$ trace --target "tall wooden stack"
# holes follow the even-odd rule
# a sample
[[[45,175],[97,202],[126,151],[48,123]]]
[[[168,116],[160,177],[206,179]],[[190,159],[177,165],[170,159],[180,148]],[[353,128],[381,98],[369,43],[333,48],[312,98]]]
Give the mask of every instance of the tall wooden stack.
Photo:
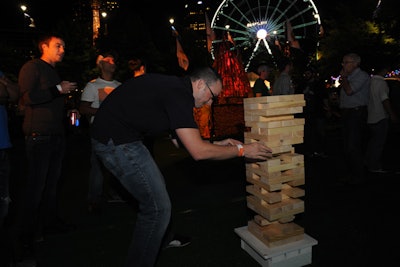
[[[245,125],[249,130],[244,135],[245,143],[258,142],[263,142],[273,150],[273,158],[263,162],[246,163],[246,176],[249,184],[246,189],[249,194],[247,198],[247,206],[257,214],[248,223],[248,231],[269,247],[275,247],[304,239],[304,229],[293,222],[295,215],[304,212],[304,202],[301,198],[305,194],[303,189],[298,187],[305,184],[304,156],[296,153],[293,145],[303,143],[305,119],[301,118],[295,118],[294,114],[303,112],[303,107],[305,106],[304,95],[297,94],[295,95],[284,95],[249,98],[244,98],[244,113]]]

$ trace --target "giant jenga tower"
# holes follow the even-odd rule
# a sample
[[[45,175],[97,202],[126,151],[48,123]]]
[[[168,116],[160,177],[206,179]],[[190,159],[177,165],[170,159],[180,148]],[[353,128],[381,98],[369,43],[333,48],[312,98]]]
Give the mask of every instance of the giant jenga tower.
[[[249,98],[244,99],[244,113],[245,125],[249,130],[244,133],[245,143],[262,142],[273,150],[273,158],[263,162],[246,162],[246,179],[249,184],[246,189],[247,193],[247,207],[254,211],[256,215],[248,223],[246,230],[247,234],[243,235],[243,228],[238,232],[242,239],[242,247],[255,255],[259,254],[257,260],[264,266],[301,266],[311,263],[311,246],[316,244],[315,240],[306,235],[302,227],[293,222],[297,214],[304,212],[304,202],[301,198],[305,196],[305,190],[298,186],[305,185],[304,156],[295,152],[293,145],[303,143],[305,118],[296,118],[293,114],[302,113],[305,105],[304,94],[284,95]],[[257,245],[253,244],[254,236],[262,246],[258,245],[259,249],[254,249]],[[278,259],[279,265],[271,264]],[[294,258],[287,258],[287,255],[295,255]],[[253,236],[249,239],[249,233]]]

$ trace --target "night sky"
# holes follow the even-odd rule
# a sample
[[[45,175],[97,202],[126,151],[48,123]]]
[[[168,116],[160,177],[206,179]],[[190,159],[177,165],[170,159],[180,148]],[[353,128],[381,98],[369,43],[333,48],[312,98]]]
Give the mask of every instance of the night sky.
[[[7,0],[2,0],[0,6],[0,29],[14,29],[19,28],[24,20],[23,13],[20,9],[20,4],[25,4],[28,8],[27,13],[33,18],[38,28],[47,29],[49,25],[53,24],[58,20],[68,18],[71,8],[73,0],[27,0],[23,1]],[[139,6],[138,1],[126,0],[120,0],[121,10],[126,14],[131,16],[138,15],[148,24],[155,28],[165,19],[168,23],[168,18],[171,16],[178,16],[182,9],[182,4],[178,5],[181,1],[163,1],[159,0],[147,1],[142,1]]]
[[[34,19],[37,26],[45,28],[59,19],[68,18],[71,8],[73,0],[27,0],[23,1],[9,0],[1,0],[0,9],[0,29],[13,29],[23,21],[23,15],[19,7],[22,2],[28,6],[28,12]],[[141,1],[131,0],[120,0],[120,5],[124,12],[130,15],[138,15],[149,25],[153,28],[157,28],[158,24],[166,22],[170,16],[181,17],[184,2],[195,2],[192,0],[185,1],[179,0],[168,1],[164,0]],[[337,16],[341,14],[332,14],[333,7],[337,6],[340,3],[345,3],[346,7],[357,6],[357,3],[363,3],[363,5],[353,11],[355,15],[361,8],[368,9],[370,13],[376,5],[379,0],[314,0],[322,19],[331,16]],[[382,5],[387,4],[394,0],[382,0]],[[220,1],[210,0],[216,2]]]

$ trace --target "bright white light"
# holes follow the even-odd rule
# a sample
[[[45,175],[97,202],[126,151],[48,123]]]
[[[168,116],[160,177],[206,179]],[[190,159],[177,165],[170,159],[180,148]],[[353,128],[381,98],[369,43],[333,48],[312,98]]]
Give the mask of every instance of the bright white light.
[[[103,18],[106,18],[107,16],[107,12],[102,12],[101,14]]]
[[[257,38],[260,39],[265,39],[267,35],[267,31],[265,29],[261,29],[257,31]]]
[[[169,21],[171,25],[174,23],[174,18],[170,18]]]
[[[20,6],[21,10],[25,12],[27,9],[28,8],[24,5],[22,5]]]

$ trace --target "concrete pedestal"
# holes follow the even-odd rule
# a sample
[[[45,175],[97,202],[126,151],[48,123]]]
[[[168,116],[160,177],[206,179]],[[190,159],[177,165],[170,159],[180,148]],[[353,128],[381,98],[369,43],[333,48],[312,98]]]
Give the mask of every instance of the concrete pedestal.
[[[280,246],[270,248],[263,243],[256,237],[248,231],[247,226],[233,229],[241,237],[241,247],[263,267],[301,267],[312,263],[312,247],[319,242],[306,234],[304,234],[304,239]]]

